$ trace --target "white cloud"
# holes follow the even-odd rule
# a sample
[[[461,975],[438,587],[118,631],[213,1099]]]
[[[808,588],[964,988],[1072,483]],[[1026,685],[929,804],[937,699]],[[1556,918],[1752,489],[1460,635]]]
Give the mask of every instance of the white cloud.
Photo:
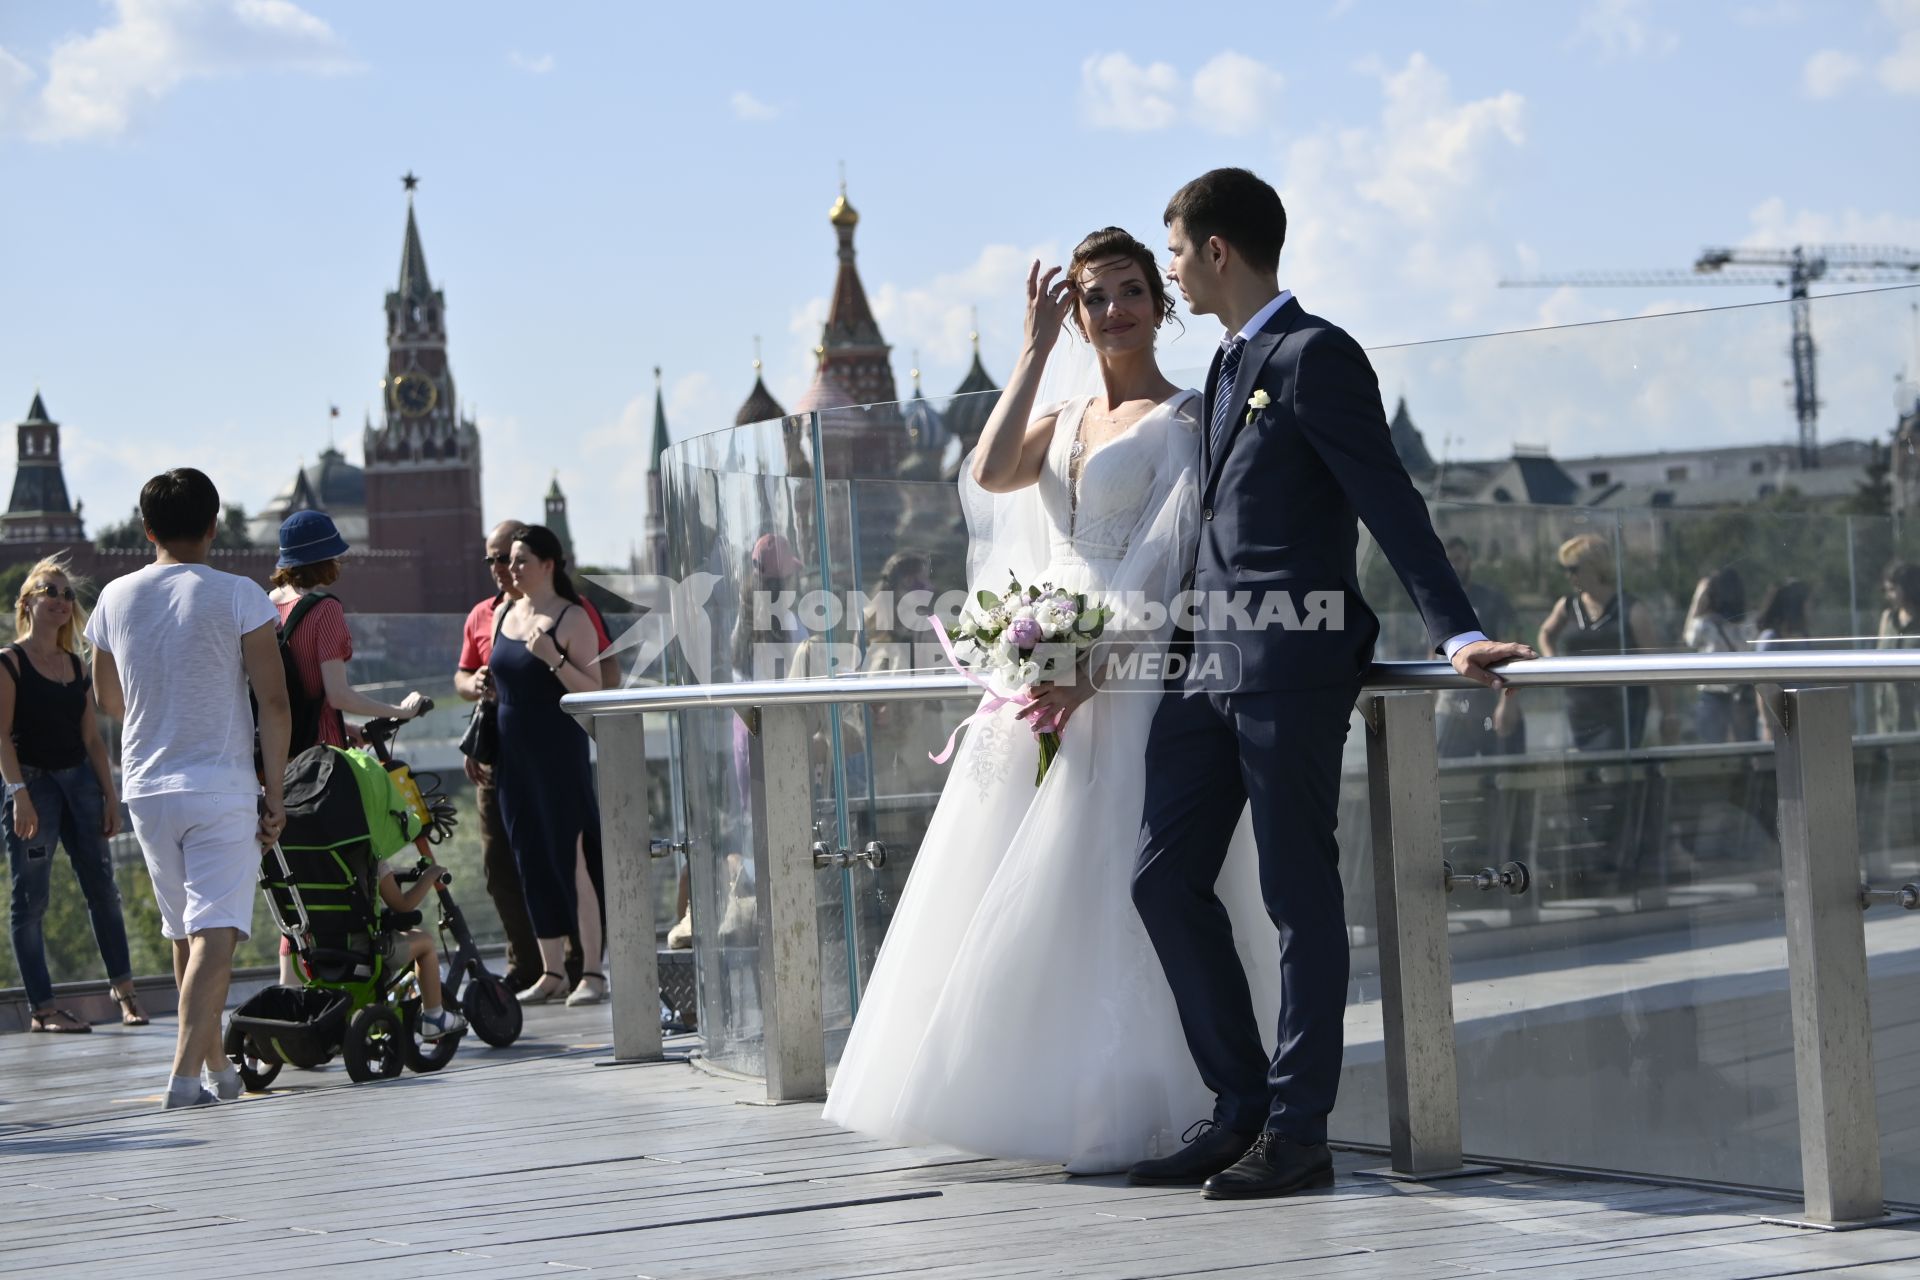
[[[1765,0],[1765,2],[1743,4],[1735,12],[1735,19],[1743,25],[1752,26],[1783,25],[1796,22],[1803,16],[1800,0]]]
[[[869,296],[875,315],[889,339],[905,355],[917,350],[925,366],[963,366],[971,357],[969,336],[976,308],[988,342],[1002,351],[1014,347],[1024,319],[1026,278],[1033,260],[1052,265],[1064,261],[1059,245],[1046,243],[1023,248],[1009,243],[985,245],[972,262],[956,271],[939,274],[922,284],[883,283]]]
[[[1227,50],[1213,57],[1188,78],[1169,63],[1136,64],[1126,53],[1095,54],[1083,62],[1080,95],[1081,117],[1092,128],[1137,132],[1161,131],[1186,123],[1226,135],[1245,135],[1271,124],[1286,80],[1280,72],[1244,54]]]
[[[29,90],[35,75],[26,63],[0,47],[0,137],[21,131],[17,114],[27,110],[29,100]]]
[[[1363,196],[1411,223],[1430,222],[1448,200],[1477,186],[1483,168],[1493,154],[1525,144],[1524,97],[1511,90],[1476,101],[1454,104],[1449,79],[1421,53],[1414,53],[1401,71],[1381,73],[1385,99],[1381,129],[1374,135],[1351,133],[1341,139],[1351,172],[1361,175],[1358,189]]]
[[[1880,82],[1889,92],[1905,95],[1920,95],[1920,24],[1902,33],[1894,51],[1878,63],[1877,72]]]
[[[1274,103],[1284,87],[1284,79],[1280,73],[1252,58],[1232,51],[1217,55],[1194,74],[1192,85],[1194,117],[1205,126],[1226,134],[1246,134],[1271,119]]]
[[[288,0],[113,0],[114,21],[56,45],[48,59],[46,78],[36,97],[27,95],[32,73],[19,59],[7,54],[0,63],[0,122],[41,142],[113,137],[125,131],[137,111],[157,102],[188,81],[260,71],[335,75],[355,68],[327,23]]]
[[[1591,0],[1582,11],[1573,38],[1573,44],[1594,44],[1608,57],[1668,56],[1677,49],[1680,40],[1676,33],[1658,28],[1649,21],[1649,0]]]
[[[1161,62],[1142,67],[1124,53],[1090,55],[1082,65],[1080,104],[1083,117],[1092,127],[1134,131],[1151,131],[1169,128],[1179,119],[1186,90],[1181,75],[1169,64]]]
[[[730,106],[736,118],[745,121],[765,121],[774,119],[780,114],[778,109],[763,102],[746,90],[737,90],[730,96]]]
[[[516,50],[509,53],[509,63],[518,69],[536,75],[547,74],[554,70],[556,63],[554,55],[550,53],[534,56],[526,55]]]
[[[1920,252],[1920,217],[1902,213],[1884,212],[1868,214],[1851,208],[1835,214],[1804,209],[1790,212],[1784,199],[1775,195],[1750,210],[1751,232],[1741,240],[1742,246],[1780,248],[1801,244],[1845,244],[1905,246]]]
[[[1874,63],[1875,78],[1886,91],[1898,95],[1920,95],[1920,0],[1879,0],[1880,16],[1892,30],[1889,40],[1877,48],[1892,49]],[[1857,55],[1830,49],[1814,54],[1809,60],[1803,73],[1803,84],[1809,96],[1817,98],[1831,97],[1862,77],[1866,69],[1865,59]]]
[[[1815,53],[1808,60],[1803,70],[1803,88],[1807,95],[1815,99],[1824,99],[1836,96],[1861,75],[1865,68],[1859,59],[1848,53],[1829,49]]]

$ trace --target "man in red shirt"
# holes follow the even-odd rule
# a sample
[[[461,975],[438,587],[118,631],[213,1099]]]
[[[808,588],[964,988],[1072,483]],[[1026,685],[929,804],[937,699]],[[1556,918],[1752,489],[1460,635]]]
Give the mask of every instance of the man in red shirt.
[[[487,893],[493,902],[508,938],[508,988],[516,990],[535,984],[542,969],[537,944],[489,770],[469,760],[464,763],[467,776],[474,785]],[[454,683],[459,696],[471,702],[492,695],[487,667],[495,634],[498,607],[519,597],[507,567],[512,539],[525,523],[508,519],[495,526],[486,539],[485,556],[498,591],[474,605],[466,619]],[[589,872],[604,909],[601,851],[598,840],[589,838],[585,852]],[[577,985],[582,966],[578,936],[570,934],[566,962],[569,985]],[[589,600],[583,606],[594,626],[600,650],[604,655],[611,642],[601,615]],[[603,687],[613,687],[620,678],[617,658],[602,658],[600,672]]]

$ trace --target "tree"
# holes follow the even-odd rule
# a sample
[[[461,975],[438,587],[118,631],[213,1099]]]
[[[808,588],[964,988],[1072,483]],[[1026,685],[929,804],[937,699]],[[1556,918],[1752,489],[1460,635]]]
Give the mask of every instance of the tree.
[[[225,504],[221,521],[217,527],[213,546],[217,549],[242,550],[251,549],[254,545],[247,528],[247,517],[239,504]]]
[[[101,549],[128,550],[144,549],[147,545],[144,521],[136,507],[125,522],[101,527],[94,539],[94,544]],[[247,530],[247,518],[240,505],[229,503],[224,506],[220,520],[216,526],[213,547],[217,549],[246,550],[255,546]]]
[[[1889,448],[1885,443],[1873,442],[1870,459],[1865,466],[1865,478],[1858,486],[1855,494],[1845,502],[1843,509],[1847,514],[1886,517],[1892,512],[1893,489],[1890,477],[1891,465]]]
[[[125,522],[102,526],[96,533],[93,540],[96,548],[114,550],[137,550],[146,546],[144,522],[136,507]]]

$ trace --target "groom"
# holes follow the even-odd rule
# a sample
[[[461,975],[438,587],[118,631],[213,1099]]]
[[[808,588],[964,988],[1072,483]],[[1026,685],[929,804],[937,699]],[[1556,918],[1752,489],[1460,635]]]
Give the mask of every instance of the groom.
[[[1231,337],[1215,355],[1206,388],[1199,547],[1187,583],[1202,610],[1176,642],[1196,659],[1165,691],[1149,737],[1143,825],[1132,895],[1171,985],[1190,1051],[1218,1102],[1183,1150],[1130,1171],[1136,1185],[1202,1185],[1209,1199],[1275,1196],[1332,1184],[1332,1161],[1324,1141],[1341,1069],[1349,953],[1335,833],[1343,742],[1380,625],[1356,585],[1357,519],[1363,519],[1423,615],[1433,646],[1469,679],[1497,686],[1491,664],[1534,655],[1526,646],[1487,639],[1391,443],[1375,376],[1360,346],[1341,329],[1306,312],[1276,280],[1287,218],[1276,191],[1245,169],[1218,169],[1185,185],[1166,207],[1172,278],[1196,315],[1218,316]],[[1276,1055],[1267,1060],[1246,979],[1215,884],[1243,807],[1251,808],[1264,905],[1280,934],[1281,1002]],[[1242,609],[1215,607],[1238,594]]]

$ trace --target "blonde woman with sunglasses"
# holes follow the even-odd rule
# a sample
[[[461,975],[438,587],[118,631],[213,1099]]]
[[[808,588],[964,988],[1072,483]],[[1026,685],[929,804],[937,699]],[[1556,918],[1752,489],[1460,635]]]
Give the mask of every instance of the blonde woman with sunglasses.
[[[11,940],[32,1011],[30,1029],[37,1032],[90,1032],[89,1023],[54,1005],[43,934],[55,844],[64,845],[88,906],[93,932],[126,1026],[146,1025],[148,1020],[136,1001],[127,940],[108,843],[120,828],[119,802],[89,677],[80,656],[80,638],[85,617],[63,558],[53,557],[38,562],[25,578],[15,608],[17,641],[0,652],[0,774],[5,780],[4,832],[12,875]]]

